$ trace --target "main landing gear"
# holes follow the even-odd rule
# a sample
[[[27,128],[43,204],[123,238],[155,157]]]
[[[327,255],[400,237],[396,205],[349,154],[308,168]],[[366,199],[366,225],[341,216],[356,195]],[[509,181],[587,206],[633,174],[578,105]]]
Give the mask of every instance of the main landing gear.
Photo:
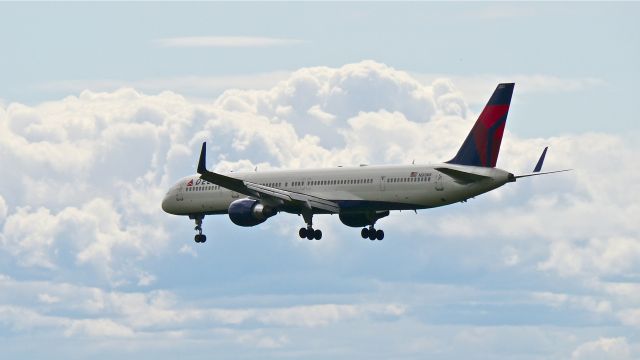
[[[203,243],[207,241],[206,235],[202,234],[202,223],[204,216],[205,215],[199,215],[201,216],[196,216],[192,217],[195,221],[196,227],[193,229],[199,232],[194,237],[194,241],[197,243]]]
[[[318,229],[313,230],[312,221],[312,213],[308,212],[304,212],[302,215],[304,220],[307,225],[306,229],[303,227],[299,229],[299,233],[300,238],[306,238],[309,240],[320,240],[322,237],[322,231]]]
[[[370,225],[367,229],[366,227],[361,230],[361,235],[364,239],[368,238],[373,241],[377,239],[378,240],[383,240],[384,238],[384,231],[382,230],[376,230],[373,225]]]

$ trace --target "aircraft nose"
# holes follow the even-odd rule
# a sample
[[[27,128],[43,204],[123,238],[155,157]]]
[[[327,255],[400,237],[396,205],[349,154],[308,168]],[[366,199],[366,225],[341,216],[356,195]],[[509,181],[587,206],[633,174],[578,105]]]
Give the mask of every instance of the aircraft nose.
[[[161,205],[164,212],[165,211],[167,213],[172,214],[173,207],[172,200],[170,193],[167,193],[164,198]]]

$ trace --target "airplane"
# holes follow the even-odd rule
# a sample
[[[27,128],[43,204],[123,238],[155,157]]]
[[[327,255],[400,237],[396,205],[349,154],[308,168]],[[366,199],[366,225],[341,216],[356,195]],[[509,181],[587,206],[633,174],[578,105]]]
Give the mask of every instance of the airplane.
[[[544,149],[532,173],[517,175],[495,167],[497,160],[515,83],[501,83],[497,87],[460,148],[452,159],[443,163],[430,165],[393,165],[342,167],[329,168],[219,173],[208,170],[206,166],[206,141],[202,145],[196,174],[182,178],[170,188],[162,202],[162,209],[169,214],[186,216],[195,221],[195,243],[205,243],[207,238],[202,232],[202,223],[205,216],[210,215],[228,214],[231,221],[238,226],[249,227],[258,225],[281,212],[301,215],[307,227],[299,228],[298,236],[310,240],[320,240],[323,235],[321,230],[313,228],[313,216],[320,214],[337,214],[343,225],[361,228],[361,237],[381,241],[385,235],[383,230],[375,228],[376,221],[389,215],[390,211],[427,209],[462,202],[522,178],[568,171],[569,169],[546,172],[541,171],[548,147]]]

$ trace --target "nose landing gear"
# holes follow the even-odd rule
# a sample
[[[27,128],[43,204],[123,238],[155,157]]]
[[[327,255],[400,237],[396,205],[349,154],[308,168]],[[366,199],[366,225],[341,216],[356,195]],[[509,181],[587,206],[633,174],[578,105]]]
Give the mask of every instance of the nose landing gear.
[[[194,241],[197,243],[203,243],[207,241],[206,235],[202,234],[202,223],[204,216],[205,215],[199,215],[201,216],[196,216],[190,217],[195,220],[196,225],[194,229],[195,230],[199,232],[194,237]]]

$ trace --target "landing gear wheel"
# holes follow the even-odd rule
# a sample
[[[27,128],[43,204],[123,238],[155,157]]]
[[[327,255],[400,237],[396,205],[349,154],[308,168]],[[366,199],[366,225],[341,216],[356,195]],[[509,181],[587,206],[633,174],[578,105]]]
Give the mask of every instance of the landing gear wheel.
[[[377,240],[383,240],[384,238],[384,231],[382,230],[377,230],[376,233],[375,238],[376,236]]]
[[[369,230],[369,239],[373,241],[374,240],[376,240],[376,231],[374,229],[370,229],[372,230]]]
[[[367,228],[363,228],[361,231],[361,236],[364,240],[365,239],[369,237],[369,230]]]
[[[313,216],[313,213],[309,207],[309,211],[303,211],[301,215],[302,215],[305,222],[307,226],[306,228],[301,228],[299,231],[299,237],[304,238],[306,237],[309,241],[314,239],[319,240],[322,238],[322,230],[313,230],[313,224],[312,220]]]
[[[205,215],[201,215],[199,216],[190,216],[190,218],[195,220],[196,225],[194,229],[198,232],[194,237],[194,241],[197,243],[202,243],[206,242],[206,237],[202,232],[202,223],[204,216]]]

